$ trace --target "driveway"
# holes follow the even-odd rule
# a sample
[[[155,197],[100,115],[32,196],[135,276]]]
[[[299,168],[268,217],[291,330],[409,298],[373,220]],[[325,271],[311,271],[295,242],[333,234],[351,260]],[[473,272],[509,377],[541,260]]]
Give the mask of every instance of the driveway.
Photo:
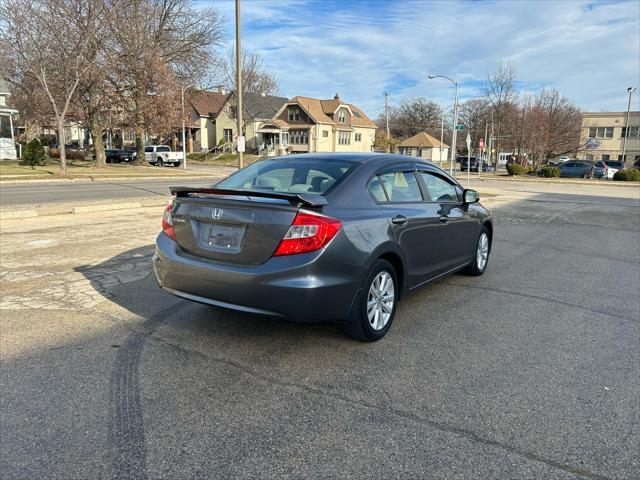
[[[240,314],[184,301],[158,290],[150,268],[153,240],[160,226],[161,207],[125,211],[6,220],[0,225],[1,347],[0,476],[9,479],[40,478],[367,478],[497,478],[640,478],[640,299],[640,208],[633,190],[616,198],[584,185],[577,191],[521,192],[494,185],[494,196],[483,202],[495,211],[496,223],[493,252],[486,275],[476,278],[456,275],[410,295],[401,302],[392,330],[382,341],[369,345],[350,340],[333,324],[301,324]]]

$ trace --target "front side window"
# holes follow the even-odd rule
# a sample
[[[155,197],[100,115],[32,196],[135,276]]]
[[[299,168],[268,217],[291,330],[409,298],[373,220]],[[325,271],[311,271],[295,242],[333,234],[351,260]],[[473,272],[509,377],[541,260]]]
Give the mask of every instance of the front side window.
[[[347,174],[354,165],[352,162],[340,160],[322,161],[317,161],[306,159],[284,159],[262,161],[254,163],[218,183],[216,187],[251,191],[252,190],[272,191],[282,193],[316,193],[323,194],[333,185]]]
[[[378,175],[385,191],[386,195],[390,202],[421,202],[423,199],[415,176],[412,171],[396,171]]]
[[[438,202],[458,202],[459,200],[455,185],[441,177],[428,172],[419,172],[424,182],[431,201]]]
[[[341,145],[349,145],[350,143],[350,132],[339,131],[338,143]]]

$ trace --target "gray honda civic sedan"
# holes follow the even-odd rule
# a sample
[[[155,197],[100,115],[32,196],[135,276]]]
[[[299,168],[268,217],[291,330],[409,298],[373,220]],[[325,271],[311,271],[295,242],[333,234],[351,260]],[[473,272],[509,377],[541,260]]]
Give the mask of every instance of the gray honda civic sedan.
[[[208,188],[172,187],[173,201],[166,207],[153,261],[158,283],[163,289],[182,298],[240,311],[305,321],[339,321],[348,335],[367,341],[374,341],[383,337],[391,327],[398,302],[407,292],[460,270],[471,275],[482,275],[487,267],[493,234],[491,213],[480,204],[478,192],[464,188],[440,168],[419,158],[377,153],[343,154],[342,153],[293,155],[256,162]]]

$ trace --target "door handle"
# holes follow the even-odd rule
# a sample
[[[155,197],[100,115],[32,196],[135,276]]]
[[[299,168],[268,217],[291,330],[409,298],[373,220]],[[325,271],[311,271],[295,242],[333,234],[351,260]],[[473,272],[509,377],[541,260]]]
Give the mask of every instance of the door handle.
[[[402,215],[395,215],[391,220],[392,223],[398,225],[402,225],[406,224],[408,220],[407,217],[406,217]]]
[[[440,218],[439,216],[439,221],[444,224],[448,223],[450,221],[449,217],[445,216],[441,216]]]

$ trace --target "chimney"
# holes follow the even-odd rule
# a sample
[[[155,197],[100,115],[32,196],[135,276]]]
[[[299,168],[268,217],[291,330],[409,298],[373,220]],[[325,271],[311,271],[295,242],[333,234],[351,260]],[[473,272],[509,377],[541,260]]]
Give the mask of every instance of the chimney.
[[[223,95],[227,94],[226,93],[224,85],[218,85],[217,90],[218,88],[218,93],[221,93]]]
[[[339,93],[337,93],[334,95],[334,99],[339,100],[340,98]]]

